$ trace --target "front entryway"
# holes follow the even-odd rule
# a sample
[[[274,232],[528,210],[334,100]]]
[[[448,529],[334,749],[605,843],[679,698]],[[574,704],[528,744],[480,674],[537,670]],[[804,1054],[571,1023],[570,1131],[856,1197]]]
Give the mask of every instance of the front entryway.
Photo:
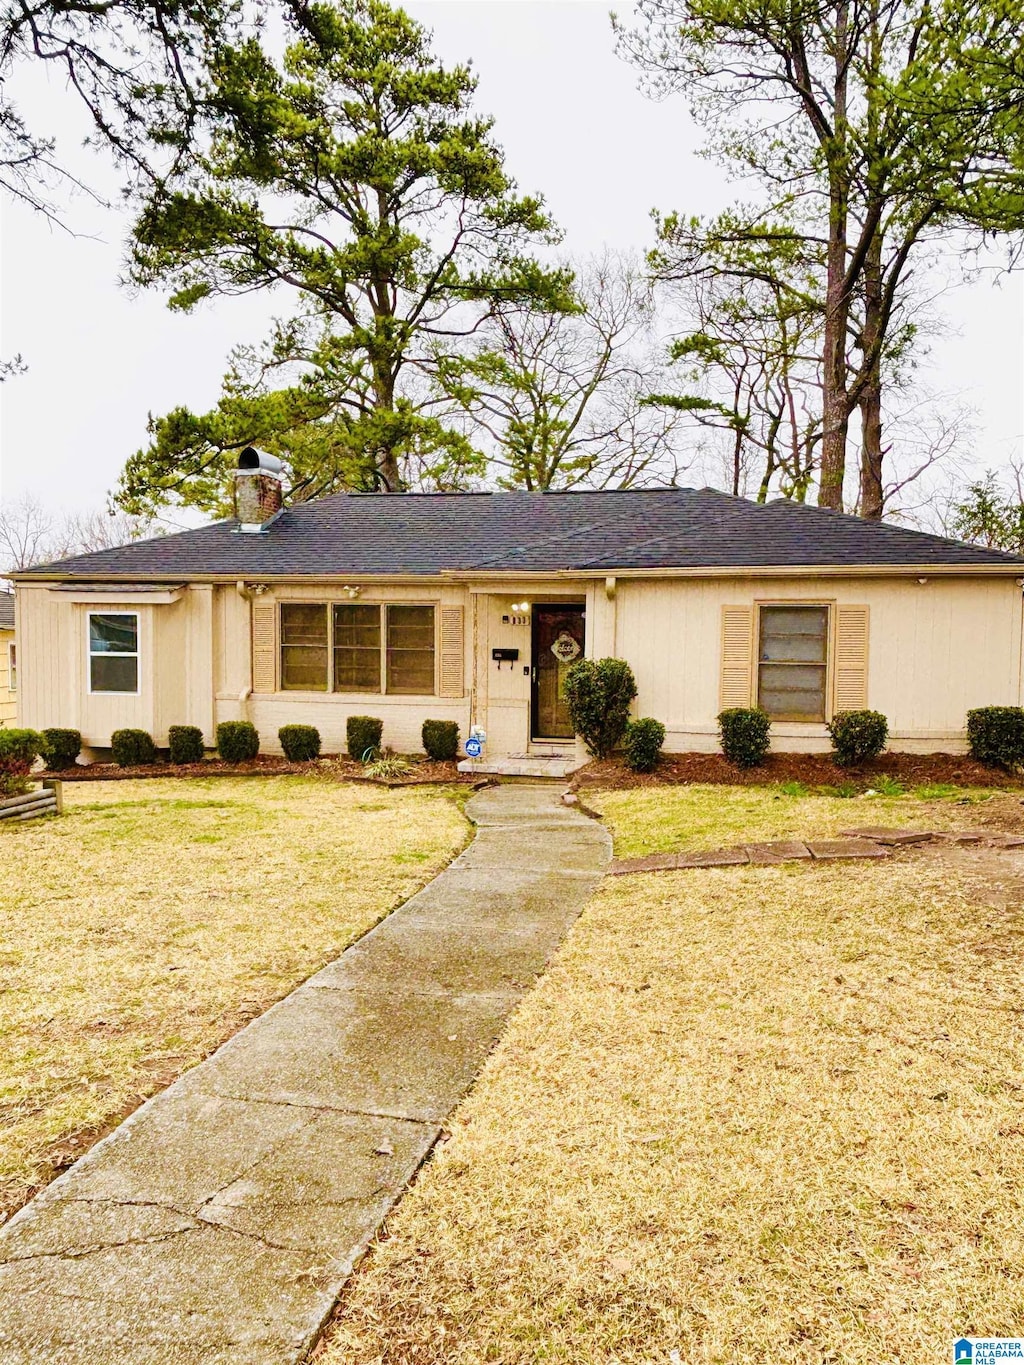
[[[582,603],[574,604],[534,604],[532,617],[531,739],[536,740],[574,739],[574,730],[564,696],[564,681],[567,670],[576,659],[583,657],[585,644],[585,611]]]

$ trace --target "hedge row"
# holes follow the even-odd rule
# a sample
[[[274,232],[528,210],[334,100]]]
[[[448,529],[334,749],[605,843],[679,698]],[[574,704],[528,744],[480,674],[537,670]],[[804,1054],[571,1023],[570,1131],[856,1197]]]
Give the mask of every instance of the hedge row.
[[[82,736],[78,730],[53,728],[41,732],[0,729],[0,760],[15,763],[10,756],[17,749],[18,763],[28,771],[40,755],[51,772],[73,767],[82,749]],[[216,732],[216,752],[225,763],[249,762],[260,754],[260,734],[249,721],[220,722]],[[152,735],[141,729],[125,728],[115,731],[110,739],[113,761],[122,768],[155,764],[160,756]],[[277,735],[285,756],[291,762],[312,762],[321,754],[321,736],[316,726],[291,723],[280,728]],[[347,721],[348,753],[361,762],[379,755],[384,722],[378,718],[356,716]],[[426,720],[422,727],[423,748],[431,759],[450,762],[458,756],[460,732],[457,722],[445,720]],[[203,762],[205,751],[203,733],[197,726],[170,726],[168,732],[168,760],[177,766]],[[31,760],[22,756],[33,748]],[[34,736],[31,744],[23,736]]]
[[[568,670],[565,691],[574,728],[593,755],[604,758],[622,743],[628,767],[645,773],[656,767],[665,738],[665,726],[652,718],[629,719],[628,711],[637,689],[632,673],[625,661],[610,659],[598,661],[581,660]],[[74,766],[83,746],[80,732],[68,728],[50,728],[40,731],[0,727],[0,796],[23,790],[32,767],[39,756],[51,772]],[[1024,707],[990,706],[967,712],[967,735],[972,758],[1010,772],[1024,771]],[[838,713],[827,726],[836,763],[852,767],[882,753],[888,738],[888,719],[877,711],[861,710]],[[742,768],[762,764],[770,749],[770,718],[761,708],[729,708],[718,714],[720,744],[726,759]],[[260,736],[251,722],[237,721],[219,723],[215,741],[219,758],[230,763],[250,761],[259,754]],[[159,754],[151,735],[140,729],[115,730],[110,744],[115,763],[125,768],[156,763]],[[346,724],[347,753],[356,761],[369,762],[381,756],[382,718],[351,715]],[[453,761],[459,753],[459,724],[448,720],[426,720],[421,729],[424,752],[434,761]],[[315,726],[296,724],[280,727],[278,737],[285,756],[291,762],[311,762],[321,755],[321,736]],[[171,726],[168,733],[168,759],[176,766],[201,762],[205,753],[202,731],[194,726]]]

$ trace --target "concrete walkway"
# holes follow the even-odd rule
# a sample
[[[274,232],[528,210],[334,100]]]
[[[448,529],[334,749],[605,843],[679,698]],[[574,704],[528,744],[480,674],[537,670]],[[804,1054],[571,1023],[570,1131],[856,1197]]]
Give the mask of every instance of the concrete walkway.
[[[468,805],[478,830],[473,844],[439,877],[341,956],[138,1111],[0,1230],[0,1363],[16,1365],[291,1365],[307,1353],[354,1264],[440,1134],[441,1123],[472,1082],[514,1008],[581,909],[609,861],[610,841],[604,827],[562,804],[558,787],[513,785],[482,791]]]

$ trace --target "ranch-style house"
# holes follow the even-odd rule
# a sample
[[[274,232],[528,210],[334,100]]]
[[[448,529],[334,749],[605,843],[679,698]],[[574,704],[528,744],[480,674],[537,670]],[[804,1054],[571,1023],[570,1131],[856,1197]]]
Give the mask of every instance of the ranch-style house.
[[[79,728],[89,750],[104,750],[118,727],[144,728],[162,745],[172,724],[197,725],[211,745],[218,721],[248,719],[257,725],[265,751],[278,752],[278,727],[300,721],[319,727],[325,752],[344,751],[346,718],[357,713],[383,717],[385,743],[400,752],[417,752],[424,719],[454,719],[465,740],[474,728],[485,734],[483,763],[504,763],[506,770],[563,772],[582,759],[561,693],[565,671],[579,655],[628,659],[639,685],[636,712],[664,722],[668,752],[714,749],[721,708],[759,703],[770,715],[775,749],[827,749],[826,721],[837,711],[871,707],[888,716],[892,749],[961,752],[969,707],[1024,704],[1022,649],[1023,558],[782,500],[759,505],[709,489],[445,494],[339,494],[282,508],[279,464],[250,448],[240,456],[235,520],[16,572],[19,723]]]

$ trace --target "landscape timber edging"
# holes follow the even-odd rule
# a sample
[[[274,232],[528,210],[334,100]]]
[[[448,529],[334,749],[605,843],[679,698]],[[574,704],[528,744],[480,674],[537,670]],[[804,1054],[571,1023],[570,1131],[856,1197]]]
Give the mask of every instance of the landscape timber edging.
[[[61,782],[55,779],[44,779],[39,789],[0,800],[0,821],[25,821],[44,816],[63,814],[63,796]]]

